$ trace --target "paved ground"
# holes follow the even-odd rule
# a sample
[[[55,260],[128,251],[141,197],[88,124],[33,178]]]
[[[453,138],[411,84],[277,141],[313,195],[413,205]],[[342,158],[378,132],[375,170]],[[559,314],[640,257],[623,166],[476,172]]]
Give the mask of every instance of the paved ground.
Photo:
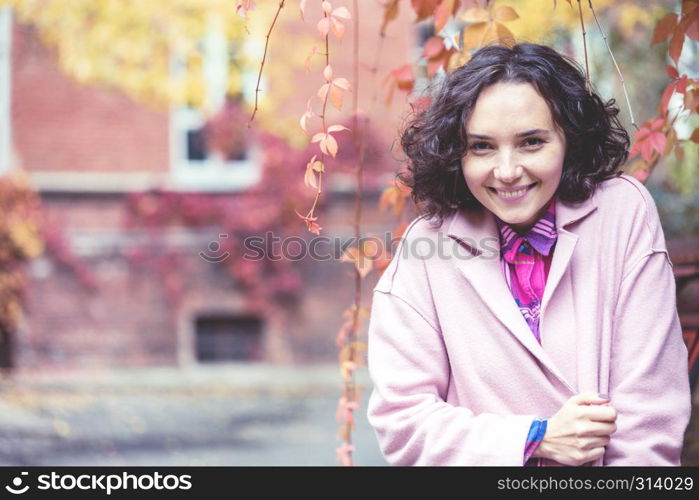
[[[262,364],[242,365],[227,364],[182,370],[173,368],[151,368],[116,372],[94,371],[43,374],[30,376],[17,374],[0,378],[0,465],[154,465],[336,465],[337,427],[334,417],[341,385],[337,366],[281,367]],[[358,383],[366,387],[354,434],[356,465],[387,465],[378,449],[373,432],[365,418],[370,382],[364,369],[359,374]],[[683,464],[699,466],[699,399],[695,393],[694,413],[686,436]]]
[[[120,373],[92,372],[15,376],[0,380],[0,465],[336,465],[335,449],[338,445],[335,412],[340,390],[340,376],[336,365],[295,368],[276,367],[267,365],[222,365],[186,370],[166,368],[132,370]],[[365,415],[366,389],[354,435],[356,465],[385,465]],[[358,382],[369,388],[370,383],[365,372],[359,374]]]

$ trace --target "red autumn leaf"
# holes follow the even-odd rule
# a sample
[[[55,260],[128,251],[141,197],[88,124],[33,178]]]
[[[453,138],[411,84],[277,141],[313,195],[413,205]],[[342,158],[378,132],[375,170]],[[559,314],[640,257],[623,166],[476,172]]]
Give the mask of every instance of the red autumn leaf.
[[[696,128],[693,132],[690,138],[690,140],[696,143],[699,143],[699,128]]]
[[[642,183],[646,181],[650,174],[651,173],[647,170],[642,169],[638,169],[633,171],[631,175],[634,177]]]
[[[685,35],[683,31],[677,27],[673,31],[669,46],[669,53],[670,57],[674,60],[676,66],[678,64],[678,60],[681,54],[685,39]]]
[[[404,65],[391,71],[390,73],[393,77],[397,83],[398,89],[404,90],[411,91],[414,85],[415,81],[412,65],[408,64]]]
[[[433,15],[437,6],[440,2],[440,0],[411,0],[412,6],[417,15],[416,21],[418,21],[426,19]]]
[[[449,20],[450,17],[454,14],[455,10],[458,6],[457,0],[441,0],[434,13],[434,29],[436,33],[439,33],[445,26]]]
[[[354,446],[344,443],[335,450],[337,455],[336,460],[342,463],[343,466],[351,466],[352,462],[350,454],[354,450]]]
[[[440,55],[444,51],[445,47],[443,38],[439,36],[433,36],[428,39],[424,46],[423,55],[429,58],[435,57]]]
[[[454,49],[450,49],[450,50],[442,52],[438,57],[432,58],[428,60],[427,67],[428,76],[431,77],[435,75],[439,70],[440,68],[444,68],[446,70],[449,60],[451,56],[455,51]]]
[[[674,92],[677,92],[681,94],[686,94],[687,86],[689,82],[686,75],[684,75],[679,79],[669,83],[666,87],[662,95],[660,102],[658,106],[658,113],[664,116],[667,114],[669,102]]]
[[[295,210],[296,214],[305,222],[309,231],[317,235],[319,235],[322,228],[316,223],[317,217],[305,216],[301,215]]]
[[[408,93],[412,91],[415,81],[413,74],[413,68],[409,63],[404,65],[389,72],[389,73],[384,80],[384,85],[388,84],[388,89],[385,101],[386,106],[390,105],[395,89],[397,88]]]
[[[660,42],[664,40],[670,35],[677,24],[677,14],[673,13],[668,13],[656,24],[652,40],[650,45]]]
[[[432,100],[431,96],[421,96],[411,100],[410,104],[412,112],[416,113],[420,113],[428,109],[431,104]]]
[[[674,79],[677,79],[679,76],[678,70],[675,68],[669,65],[666,65],[666,71],[669,76]]]
[[[693,10],[689,11],[680,23],[680,29],[685,32],[688,37],[694,40],[699,40],[699,3],[695,3],[696,6]],[[685,7],[689,2],[683,3],[683,12]]]
[[[649,163],[654,151],[661,155],[665,152],[666,137],[661,130],[665,121],[663,118],[657,118],[649,121],[642,125],[640,129],[634,136],[635,141],[630,151],[630,156],[640,153],[645,161]]]

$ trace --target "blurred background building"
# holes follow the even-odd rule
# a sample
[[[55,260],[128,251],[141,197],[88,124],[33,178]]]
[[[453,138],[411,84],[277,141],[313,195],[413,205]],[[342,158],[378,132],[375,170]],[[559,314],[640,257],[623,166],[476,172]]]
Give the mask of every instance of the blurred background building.
[[[253,126],[248,128],[266,32],[277,2],[262,2],[246,22],[235,15],[235,2],[127,2],[79,0],[69,4],[60,1],[30,2],[15,0],[0,8],[0,170],[3,200],[24,185],[22,200],[36,208],[12,212],[10,202],[2,201],[0,223],[0,366],[10,375],[103,369],[142,374],[141,368],[207,369],[213,366],[303,366],[337,360],[336,336],[354,299],[354,269],[339,258],[354,234],[355,169],[359,154],[351,132],[337,133],[341,153],[328,164],[318,209],[324,259],[298,258],[313,236],[294,212],[307,213],[315,192],[303,184],[305,165],[317,149],[299,127],[299,119],[323,82],[324,46],[313,34],[318,5],[311,5],[303,22],[292,4],[272,36],[260,94],[260,109]],[[382,37],[383,14],[360,0],[359,79],[351,84],[359,95],[357,123],[347,93],[342,111],[329,110],[330,122],[361,127],[366,140],[362,232],[385,242],[395,237],[395,229],[415,215],[410,206],[401,217],[380,207],[380,199],[401,163],[395,135],[407,113],[406,93],[398,87],[389,107],[390,71],[413,62],[416,93],[428,85],[424,44],[434,33],[430,23],[417,22],[410,3],[405,1]],[[688,145],[684,158],[664,158],[646,184],[657,202],[677,279],[678,305],[695,381],[699,349],[699,205],[696,143]],[[652,116],[669,77],[663,72],[667,49],[664,44],[648,45],[656,22],[679,1],[661,0],[641,6],[630,0],[595,1],[608,32],[608,40],[623,70],[638,123]],[[39,422],[24,434],[0,421],[0,444],[8,463],[40,464],[45,436],[50,435],[63,455],[87,414],[67,414],[63,402],[44,408],[19,385],[1,386],[0,411],[16,422]],[[520,40],[548,43],[582,62],[584,50],[577,14],[561,1],[554,13],[548,0],[518,0],[515,5],[522,18],[508,25]],[[604,99],[615,98],[628,132],[633,132],[619,80],[601,36],[589,18],[587,35],[591,80]],[[333,74],[352,79],[353,28],[348,24],[343,42],[329,45]],[[91,450],[90,463],[120,463],[118,453],[101,462],[95,456],[121,448],[111,430],[73,446]],[[685,73],[699,77],[698,42],[687,39],[680,63]],[[287,258],[244,258],[253,236]],[[43,382],[30,388],[33,394],[90,392],[79,384],[68,388]],[[138,439],[159,425],[160,413],[127,424]],[[381,463],[364,422],[360,443],[369,449],[364,463]],[[382,267],[378,264],[363,283],[363,307],[369,308],[372,288]],[[219,388],[245,408],[248,388]],[[299,427],[294,452],[303,454],[309,430]],[[688,451],[699,464],[699,440],[688,438]],[[281,420],[267,414],[254,417],[276,429]],[[679,134],[687,137],[698,124],[691,122],[677,125]],[[86,407],[103,416],[105,408],[71,400],[71,407]],[[191,386],[205,392],[217,375]],[[46,430],[36,414],[52,415]],[[463,23],[452,22],[445,28],[456,33]],[[333,435],[318,437],[318,450]],[[267,378],[254,371],[253,385]],[[18,406],[3,407],[15,394]],[[309,411],[334,407],[320,402]],[[232,378],[241,383],[245,376],[237,370]],[[244,441],[223,442],[232,450]],[[69,463],[54,454],[50,463]],[[265,451],[252,460],[265,464]],[[699,431],[695,418],[690,437]],[[35,452],[26,447],[36,438]],[[308,129],[318,131],[318,119]]]

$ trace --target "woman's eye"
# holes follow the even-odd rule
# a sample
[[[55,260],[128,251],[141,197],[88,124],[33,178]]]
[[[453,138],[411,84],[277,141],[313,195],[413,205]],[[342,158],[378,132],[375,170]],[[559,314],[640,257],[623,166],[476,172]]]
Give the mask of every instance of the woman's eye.
[[[477,146],[484,146],[489,147],[488,143],[482,142],[478,142],[472,144],[470,149],[478,151],[478,150],[482,150],[485,149]]]
[[[529,138],[525,140],[525,145],[536,146],[544,143],[544,141],[538,138]],[[535,141],[531,143],[530,142],[530,141]]]

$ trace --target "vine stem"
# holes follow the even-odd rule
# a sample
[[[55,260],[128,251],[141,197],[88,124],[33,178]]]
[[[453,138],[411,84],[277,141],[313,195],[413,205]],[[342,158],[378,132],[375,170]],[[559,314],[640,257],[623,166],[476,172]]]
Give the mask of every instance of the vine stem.
[[[581,2],[581,0],[577,0],[582,31],[585,62],[586,74],[586,86],[587,90],[590,95],[592,94],[592,88],[590,80],[589,63],[586,40],[586,31],[584,23]]]
[[[311,208],[307,217],[312,217],[322,191],[322,181],[323,171],[318,173],[318,188]],[[328,99],[330,92],[329,88],[325,95],[325,98],[323,104],[322,113],[320,116],[322,123],[323,132],[327,133],[327,129],[325,117]],[[329,66],[329,32],[325,37],[325,50],[326,66]],[[324,154],[321,150],[321,161],[324,161]],[[328,14],[324,12],[324,17],[328,18]],[[332,84],[331,82],[327,82],[328,84]]]
[[[630,100],[623,75],[619,67],[612,51],[609,45],[607,37],[596,15],[596,13],[591,0],[588,0],[589,6],[593,14],[597,26],[604,40],[607,49],[615,66],[617,72],[620,78],[622,88],[629,111],[631,123],[638,132],[640,129],[635,120]]]
[[[267,33],[263,55],[258,75],[255,93],[255,99],[254,108],[248,123],[248,128],[250,128],[253,121],[258,110],[258,97],[260,90],[260,84],[267,55],[270,36],[281,11],[285,4],[285,0],[280,0],[277,10]]]

